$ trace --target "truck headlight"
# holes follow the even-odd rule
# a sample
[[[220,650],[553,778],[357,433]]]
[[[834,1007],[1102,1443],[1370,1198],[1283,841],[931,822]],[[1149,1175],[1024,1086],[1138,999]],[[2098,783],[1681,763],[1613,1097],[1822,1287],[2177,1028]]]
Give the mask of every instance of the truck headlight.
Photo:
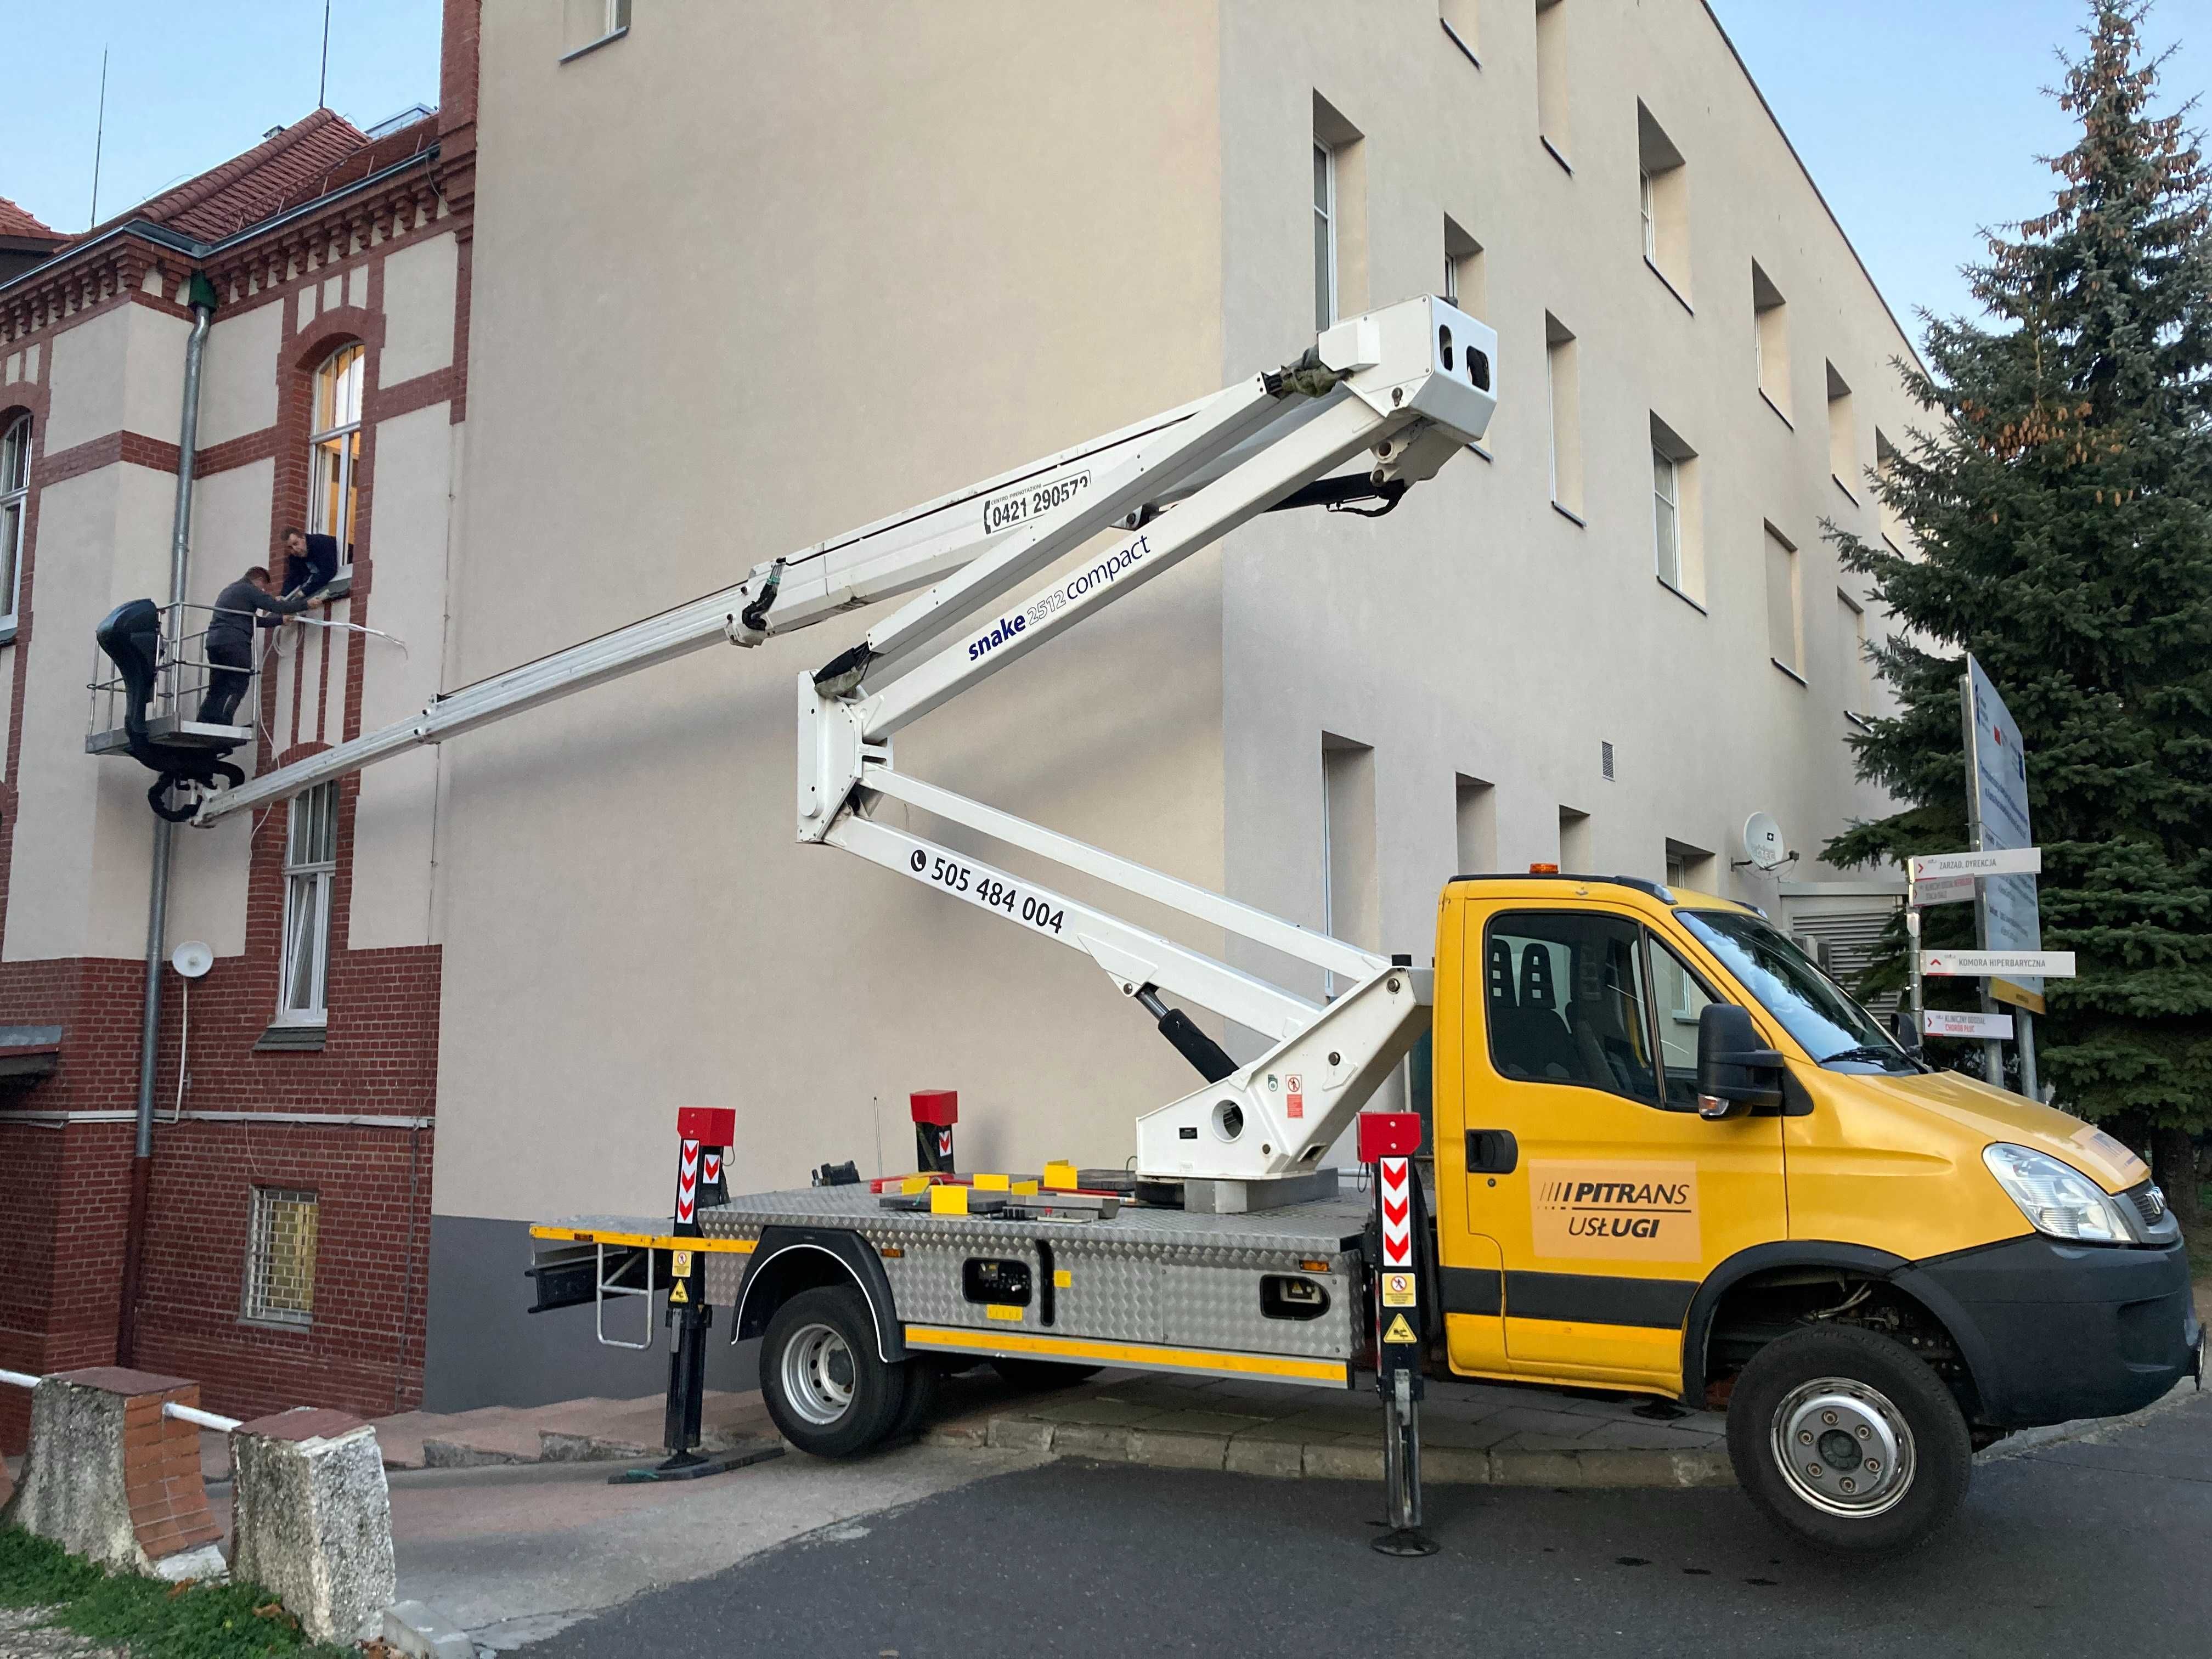
[[[1983,1157],[1986,1167],[2038,1232],[2071,1242],[2124,1244],[2132,1242],[2132,1234],[2113,1200],[2094,1182],[2069,1165],[2047,1155],[2015,1145],[1997,1142],[1985,1148]]]

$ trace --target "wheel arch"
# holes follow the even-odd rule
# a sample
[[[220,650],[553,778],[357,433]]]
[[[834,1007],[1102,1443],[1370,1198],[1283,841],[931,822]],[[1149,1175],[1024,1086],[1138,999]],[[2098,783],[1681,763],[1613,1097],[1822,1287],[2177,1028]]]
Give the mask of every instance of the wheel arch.
[[[799,1292],[820,1286],[848,1285],[860,1291],[868,1308],[876,1336],[878,1358],[889,1364],[902,1361],[908,1357],[888,1277],[873,1247],[854,1233],[836,1230],[768,1226],[763,1230],[740,1285],[732,1320],[732,1343],[760,1336],[778,1308]]]
[[[1725,1260],[1704,1279],[1694,1295],[1685,1319],[1680,1402],[1688,1409],[1703,1409],[1708,1378],[1708,1348],[1716,1318],[1730,1292],[1765,1274],[1787,1269],[1829,1268],[1891,1283],[1896,1273],[1910,1265],[1904,1257],[1869,1247],[1840,1241],[1775,1241],[1750,1247]],[[1943,1320],[1942,1311],[1930,1308],[1931,1315]]]

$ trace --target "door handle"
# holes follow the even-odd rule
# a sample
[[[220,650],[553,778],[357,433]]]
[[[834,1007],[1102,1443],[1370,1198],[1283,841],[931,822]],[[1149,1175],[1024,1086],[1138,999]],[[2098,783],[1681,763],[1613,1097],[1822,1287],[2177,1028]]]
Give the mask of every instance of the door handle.
[[[1468,1172],[1493,1175],[1510,1173],[1517,1167],[1518,1151],[1516,1139],[1510,1131],[1489,1129],[1466,1132],[1466,1166]]]

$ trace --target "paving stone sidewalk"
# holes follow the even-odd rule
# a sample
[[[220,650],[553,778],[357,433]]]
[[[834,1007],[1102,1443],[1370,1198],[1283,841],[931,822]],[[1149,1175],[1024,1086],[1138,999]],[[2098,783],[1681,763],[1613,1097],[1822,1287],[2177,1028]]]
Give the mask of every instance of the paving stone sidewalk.
[[[1382,1410],[1371,1387],[1341,1392],[1261,1382],[1110,1373],[1075,1389],[991,1401],[933,1426],[923,1437],[931,1442],[1291,1478],[1382,1479]],[[1721,1413],[1701,1411],[1663,1420],[1638,1414],[1635,1399],[1431,1380],[1421,1414],[1424,1480],[1451,1483],[1561,1486],[1690,1486],[1733,1484]]]

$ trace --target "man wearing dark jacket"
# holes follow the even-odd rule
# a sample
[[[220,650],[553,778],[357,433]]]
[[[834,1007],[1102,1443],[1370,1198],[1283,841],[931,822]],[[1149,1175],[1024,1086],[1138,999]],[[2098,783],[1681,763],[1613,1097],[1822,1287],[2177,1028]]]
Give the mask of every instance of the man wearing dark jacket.
[[[283,538],[288,555],[286,576],[283,592],[313,595],[331,583],[338,567],[340,555],[337,538],[326,534],[307,533],[296,527],[287,528]]]
[[[281,617],[308,608],[307,597],[277,597],[268,568],[256,565],[220,592],[202,644],[212,670],[198,717],[201,724],[230,726],[240,702],[251,683],[255,627],[274,628]]]

